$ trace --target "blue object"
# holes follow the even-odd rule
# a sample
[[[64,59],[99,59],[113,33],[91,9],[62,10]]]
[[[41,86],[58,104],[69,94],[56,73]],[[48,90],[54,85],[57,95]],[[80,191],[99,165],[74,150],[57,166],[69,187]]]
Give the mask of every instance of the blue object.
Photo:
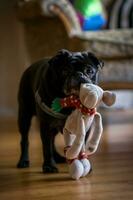
[[[101,0],[69,0],[73,5],[76,11],[81,27],[83,31],[89,31],[89,30],[93,31],[102,29],[106,24],[106,18],[104,12],[103,6]]]
[[[106,21],[104,17],[102,15],[98,14],[99,15],[94,15],[90,17],[86,18],[85,18],[83,23],[82,28],[84,31],[91,30],[98,30],[102,28],[102,26],[103,28],[105,24],[106,26]]]

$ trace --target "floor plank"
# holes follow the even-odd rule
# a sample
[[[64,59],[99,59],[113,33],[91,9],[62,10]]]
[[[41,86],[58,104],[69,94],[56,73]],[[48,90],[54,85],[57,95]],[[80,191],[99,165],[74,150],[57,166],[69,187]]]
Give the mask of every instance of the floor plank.
[[[104,131],[100,146],[97,153],[90,158],[93,166],[93,172],[86,177],[76,181],[70,179],[68,173],[68,169],[66,164],[59,164],[58,166],[60,173],[47,175],[41,172],[42,156],[40,137],[37,129],[33,123],[30,133],[30,151],[31,167],[27,169],[17,169],[15,166],[19,156],[19,135],[15,119],[0,119],[0,200],[9,200],[10,198],[20,200],[38,200],[36,199],[55,200],[59,199],[68,200],[74,199],[93,200],[127,200],[133,200],[133,122],[133,111],[113,111],[109,113],[105,111],[104,116]]]

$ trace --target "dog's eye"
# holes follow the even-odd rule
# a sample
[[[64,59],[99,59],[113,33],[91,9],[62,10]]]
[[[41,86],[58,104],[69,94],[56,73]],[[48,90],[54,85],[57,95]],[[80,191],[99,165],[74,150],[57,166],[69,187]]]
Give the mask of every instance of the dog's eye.
[[[89,68],[87,69],[85,69],[85,73],[89,74],[93,74],[94,73],[93,69]]]

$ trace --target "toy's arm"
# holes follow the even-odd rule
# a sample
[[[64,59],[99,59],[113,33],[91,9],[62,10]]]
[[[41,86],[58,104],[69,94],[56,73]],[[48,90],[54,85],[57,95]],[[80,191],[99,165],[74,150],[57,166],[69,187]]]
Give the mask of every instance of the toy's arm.
[[[64,135],[65,145],[67,146],[71,146],[67,149],[66,154],[67,155],[65,155],[67,159],[73,159],[77,158],[81,150],[85,140],[85,127],[84,120],[82,117],[79,119],[78,120],[77,130],[74,131],[76,131],[76,135],[75,139],[72,139],[74,140],[70,142],[71,138],[71,134],[66,130],[64,130]]]
[[[53,111],[58,112],[60,112],[62,108],[69,107],[75,107],[76,109],[77,103],[80,104],[80,100],[76,97],[78,96],[72,95],[71,96],[63,98],[64,99],[58,98],[54,99],[53,103],[52,101],[52,106],[51,106]]]
[[[100,114],[101,113],[96,113],[95,115],[92,130],[93,128],[92,133],[89,139],[89,140],[86,144],[86,148],[89,152],[89,154],[91,154],[95,153],[96,149],[97,150],[101,137],[103,130],[102,122],[102,118]]]

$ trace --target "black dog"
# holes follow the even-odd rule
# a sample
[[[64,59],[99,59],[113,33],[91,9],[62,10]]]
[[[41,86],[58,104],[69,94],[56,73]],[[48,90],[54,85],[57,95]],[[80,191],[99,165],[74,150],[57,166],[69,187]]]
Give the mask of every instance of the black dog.
[[[67,109],[63,109],[61,113],[56,113],[51,110],[51,106],[52,102],[56,97],[63,98],[67,95],[74,94],[78,94],[79,88],[81,83],[92,83],[96,84],[97,82],[99,69],[102,67],[102,63],[91,53],[87,52],[77,52],[73,53],[66,50],[62,50],[58,52],[56,56],[50,59],[44,59],[31,65],[23,74],[20,84],[18,96],[19,109],[18,118],[18,123],[19,129],[21,136],[21,154],[20,159],[17,166],[20,168],[29,167],[28,146],[28,133],[33,115],[37,115],[40,123],[40,131],[43,147],[43,153],[44,159],[43,168],[43,172],[56,172],[58,171],[55,164],[54,155],[54,138],[58,131],[62,131],[67,115],[73,110]]]

